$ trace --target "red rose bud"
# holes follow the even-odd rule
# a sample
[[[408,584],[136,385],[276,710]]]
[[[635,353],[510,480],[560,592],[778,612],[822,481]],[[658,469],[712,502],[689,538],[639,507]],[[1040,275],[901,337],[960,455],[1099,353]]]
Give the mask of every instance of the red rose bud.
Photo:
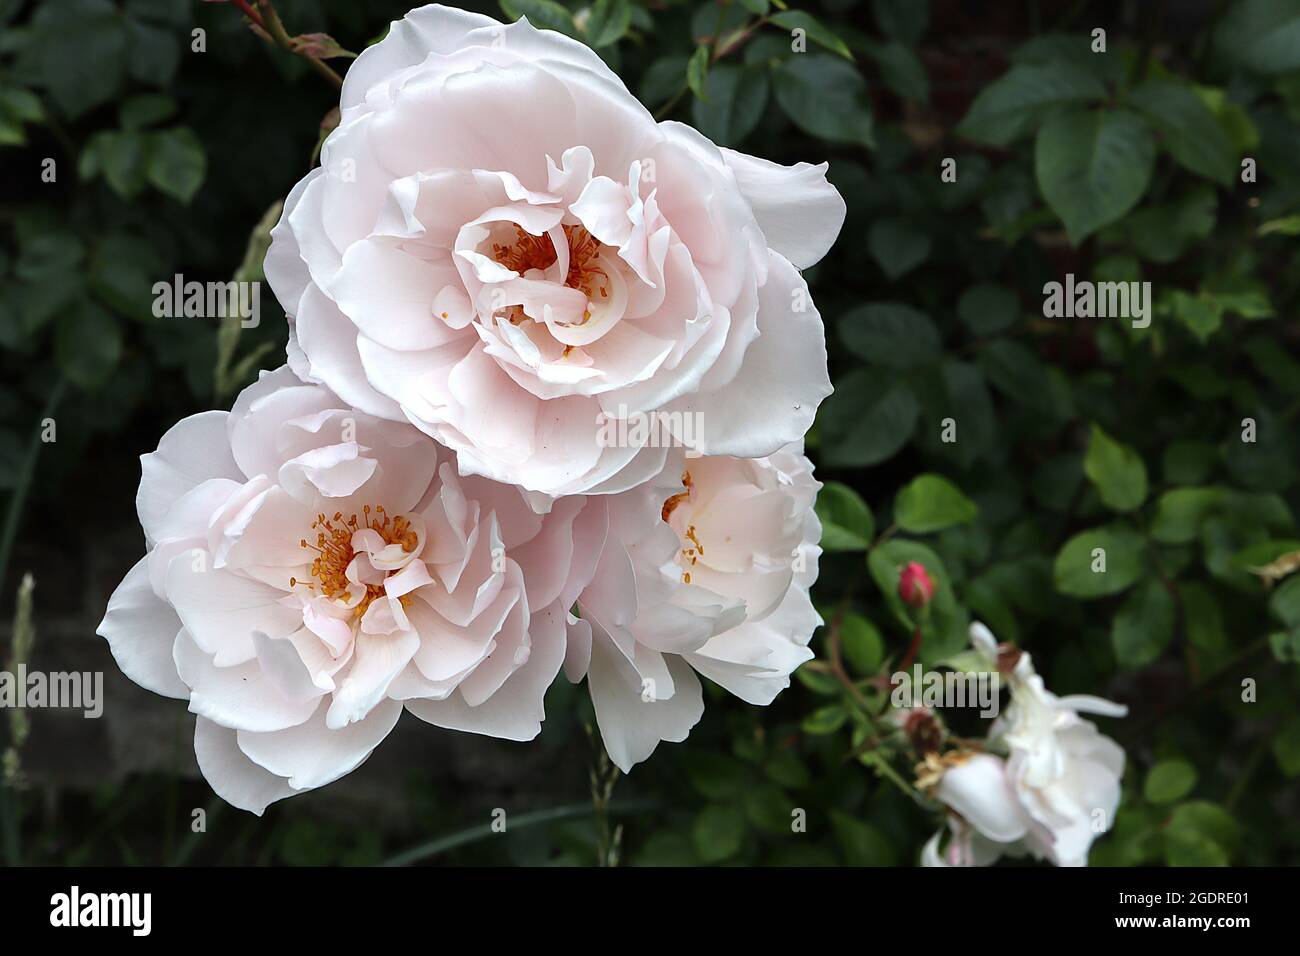
[[[917,608],[925,607],[934,595],[934,584],[924,565],[915,561],[907,563],[900,573],[898,589],[899,596],[905,604]]]

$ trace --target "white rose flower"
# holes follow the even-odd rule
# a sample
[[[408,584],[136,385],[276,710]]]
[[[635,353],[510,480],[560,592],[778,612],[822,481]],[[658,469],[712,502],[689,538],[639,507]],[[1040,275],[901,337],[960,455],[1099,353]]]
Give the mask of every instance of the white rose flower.
[[[655,482],[610,498],[590,498],[575,526],[585,551],[594,541],[598,557],[588,582],[575,597],[580,617],[571,620],[565,674],[575,682],[586,676],[604,742],[613,762],[625,771],[649,756],[661,740],[683,741],[704,711],[697,671],[749,703],[766,705],[789,684],[789,674],[812,655],[806,644],[821,621],[807,593],[817,575],[821,526],[812,508],[819,485],[798,442],[762,460],[715,457],[676,459]]]
[[[666,448],[645,429],[626,429],[640,441],[606,442],[607,426],[665,413],[664,422],[692,421],[693,446],[703,454],[759,457],[803,436],[830,389],[822,323],[798,271],[823,257],[846,215],[843,201],[825,179],[826,164],[787,167],[716,146],[686,125],[656,122],[593,50],[559,34],[432,4],[412,11],[349,67],[341,97],[341,121],[322,147],[321,165],[292,189],[265,262],[267,278],[293,321],[289,362],[303,379],[326,384],[349,403],[377,417],[411,422],[457,452],[460,469],[552,496],[623,491],[657,475],[666,463]]]
[[[572,559],[571,526],[583,500],[560,501],[545,518],[535,514],[518,490],[479,478],[459,478],[448,453],[410,425],[384,421],[349,407],[321,386],[302,384],[285,368],[264,375],[236,399],[232,412],[205,412],[182,420],[164,436],[157,451],[145,456],[137,504],[148,550],[113,594],[100,629],[124,674],[148,689],[187,701],[197,718],[195,748],[201,770],[215,791],[234,806],[260,813],[274,800],[329,783],[358,766],[395,725],[404,707],[432,724],[523,741],[537,735],[543,715],[542,697],[563,661],[565,609],[560,597]]]
[[[1007,753],[1005,759],[989,754],[943,757],[953,765],[943,771],[933,794],[956,814],[948,851],[939,851],[940,834],[936,834],[922,855],[925,865],[985,865],[1002,853],[1029,854],[1061,866],[1085,866],[1093,839],[1111,828],[1120,798],[1120,784],[1125,762],[1124,750],[1079,713],[1121,718],[1128,712],[1125,707],[1091,695],[1057,696],[1046,689],[1028,654],[1022,651],[1007,668],[1011,700],[989,732],[989,748]],[[997,669],[1001,655],[996,640],[983,624],[971,625],[972,644],[990,669]]]

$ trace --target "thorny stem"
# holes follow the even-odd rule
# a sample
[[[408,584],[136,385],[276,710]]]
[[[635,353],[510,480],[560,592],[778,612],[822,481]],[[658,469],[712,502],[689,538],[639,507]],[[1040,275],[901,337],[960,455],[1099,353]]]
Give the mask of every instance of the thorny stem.
[[[337,89],[341,89],[343,84],[342,77],[322,60],[295,47],[289,34],[270,0],[256,0],[260,12],[252,8],[246,0],[232,0],[254,26],[261,36],[293,55],[301,56],[317,72]]]
[[[263,21],[261,15],[255,10],[249,6],[247,0],[231,0],[232,3],[239,9],[254,23],[259,27],[264,27]]]

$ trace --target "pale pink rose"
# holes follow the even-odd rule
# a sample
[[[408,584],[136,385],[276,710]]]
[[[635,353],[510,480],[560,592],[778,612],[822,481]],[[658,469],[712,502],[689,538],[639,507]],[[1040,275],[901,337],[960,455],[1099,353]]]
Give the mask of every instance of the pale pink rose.
[[[716,146],[684,124],[657,122],[592,50],[557,33],[435,5],[413,10],[349,67],[341,98],[341,121],[322,149],[321,164],[291,191],[265,261],[266,275],[293,322],[288,357],[300,378],[326,384],[353,406],[379,417],[410,422],[456,451],[460,469],[552,496],[625,491],[663,470],[667,442],[603,440],[604,426],[654,413],[702,414],[698,433],[676,425],[676,437],[711,455],[762,457],[803,436],[830,390],[822,323],[798,271],[822,258],[843,225],[845,203],[825,179],[826,165],[783,166]]]
[[[144,456],[137,506],[148,550],[115,591],[100,629],[124,674],[146,688],[188,701],[197,718],[195,748],[200,768],[215,791],[233,805],[259,813],[274,800],[329,783],[358,766],[395,725],[404,707],[434,725],[523,741],[537,735],[544,715],[542,697],[564,659],[565,608],[559,600],[572,559],[571,525],[582,499],[559,502],[545,519],[534,513],[517,490],[479,478],[459,478],[449,453],[410,425],[381,420],[347,406],[323,387],[301,383],[284,367],[243,391],[230,413],[214,411],[185,418],[165,434],[156,452]]]
[[[799,442],[763,459],[708,457],[673,461],[668,470],[650,483],[617,496],[589,498],[575,525],[576,552],[598,554],[592,573],[575,567],[573,586],[590,579],[576,596],[578,616],[570,619],[565,674],[575,682],[586,676],[601,733],[612,761],[625,771],[649,756],[661,740],[683,741],[704,712],[698,672],[749,703],[766,705],[789,684],[789,675],[812,655],[806,644],[821,621],[807,594],[818,573],[820,524],[812,508],[819,485]]]

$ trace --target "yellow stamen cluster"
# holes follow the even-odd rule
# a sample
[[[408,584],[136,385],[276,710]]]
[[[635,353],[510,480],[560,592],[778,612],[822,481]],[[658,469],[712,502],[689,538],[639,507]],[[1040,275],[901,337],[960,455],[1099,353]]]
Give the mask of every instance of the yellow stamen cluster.
[[[563,225],[563,230],[569,243],[570,256],[565,285],[580,291],[590,299],[596,296],[607,297],[607,273],[596,262],[603,246],[581,225]],[[506,268],[522,275],[532,269],[545,270],[557,261],[557,253],[549,235],[534,236],[521,227],[515,227],[516,239],[510,244],[494,243],[492,256],[494,260]],[[528,317],[519,306],[511,306],[503,312],[508,321],[517,326]],[[584,322],[591,317],[588,310],[584,315]]]
[[[300,547],[318,552],[311,565],[311,575],[319,584],[321,593],[328,598],[348,600],[353,583],[347,577],[346,572],[355,555],[351,540],[356,531],[366,528],[376,531],[387,544],[399,544],[406,553],[414,552],[418,544],[418,536],[408,519],[402,516],[390,517],[382,505],[372,509],[370,505],[364,505],[361,519],[354,513],[345,520],[341,511],[329,518],[319,513],[311,527],[318,532],[315,545],[309,544],[306,538],[300,539]],[[374,600],[384,594],[383,584],[368,584],[364,597],[354,610],[353,616],[360,619]],[[290,578],[290,587],[297,586],[297,578]],[[316,590],[316,584],[304,582],[308,588]]]
[[[661,519],[668,523],[673,512],[681,503],[689,498],[694,488],[692,476],[689,471],[684,471],[682,477],[683,491],[675,493],[666,499],[661,509]],[[691,546],[681,548],[681,554],[684,560],[693,566],[698,562],[698,558],[704,555],[704,547],[697,537],[696,527],[692,524],[687,527],[684,537],[688,540]],[[683,583],[691,584],[691,576],[689,571],[683,571]]]
[[[916,765],[914,769],[918,789],[928,796],[932,795],[947,770],[964,763],[976,754],[971,750],[952,750],[942,754],[931,752],[925,754],[923,760]]]

